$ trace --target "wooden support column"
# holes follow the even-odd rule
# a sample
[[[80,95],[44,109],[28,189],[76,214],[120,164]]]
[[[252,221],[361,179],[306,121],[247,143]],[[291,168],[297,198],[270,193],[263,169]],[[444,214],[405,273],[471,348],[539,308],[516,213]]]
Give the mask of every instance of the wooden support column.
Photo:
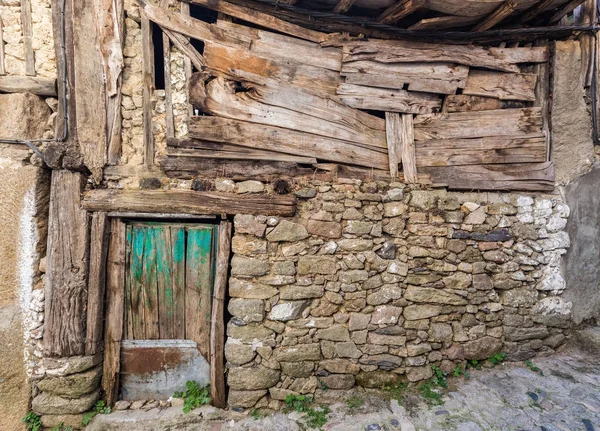
[[[172,102],[171,73],[171,54],[170,56],[171,45],[169,36],[163,32],[162,37],[163,54],[164,64],[164,77],[165,99],[165,112],[166,134],[166,138],[174,138],[174,122]],[[160,6],[168,10],[169,0],[161,0]]]
[[[224,367],[224,341],[225,336],[224,313],[224,303],[227,289],[232,227],[230,221],[221,221],[219,229],[217,261],[213,295],[213,299],[210,342],[210,360],[211,396],[213,405],[223,409],[226,405]]]
[[[106,262],[108,251],[108,242],[109,236],[107,216],[105,212],[95,212],[92,217],[90,240],[90,257],[88,287],[87,318],[86,355],[94,355],[102,350],[104,314],[104,308],[106,273]]]
[[[535,89],[535,96],[534,107],[537,107],[541,108],[542,121],[542,127],[545,137],[546,144],[545,159],[546,161],[550,161],[551,142],[550,123],[550,90],[551,85],[550,78],[550,71],[549,62],[534,65],[534,70],[537,74],[537,81]],[[536,41],[536,45],[547,46],[548,42],[547,40]]]
[[[184,55],[184,65],[185,77],[187,83],[192,75],[192,61],[188,55]],[[187,108],[188,114],[187,122],[189,122],[191,117],[193,116],[193,105],[189,101],[189,89],[186,85],[186,93],[188,104]],[[181,2],[180,9],[182,14],[188,16],[190,15],[190,4],[183,2]],[[189,39],[185,38],[184,39],[187,43],[187,45],[191,47]],[[197,69],[198,65],[194,64]],[[178,46],[179,50],[183,52]],[[199,53],[197,54],[201,57]]]
[[[23,38],[26,75],[31,76],[36,76],[34,53],[32,43],[32,28],[31,5],[30,0],[21,0],[21,21]]]
[[[386,130],[390,167],[390,171],[392,178],[398,178],[398,163],[402,163],[404,178],[407,183],[417,183],[418,179],[416,162],[414,136],[413,119],[413,114],[403,114],[386,112]]]
[[[52,174],[50,196],[47,261],[48,271],[46,275],[46,299],[44,339],[44,349],[47,356],[65,357],[85,354],[88,261],[89,239],[89,217],[87,212],[80,207],[81,194],[86,181],[85,175],[65,170],[55,170]]]
[[[105,345],[104,364],[102,385],[108,405],[113,405],[117,399],[119,384],[120,358],[121,342],[123,335],[123,323],[125,295],[125,266],[126,244],[126,225],[122,220],[115,218],[110,220],[110,238],[107,268],[106,297],[107,311],[106,309]]]
[[[143,132],[144,154],[144,163],[147,168],[151,168],[154,164],[154,151],[155,153],[152,125],[152,114],[151,97],[154,90],[154,60],[152,34],[152,30],[150,21],[146,14],[142,12],[141,17],[143,76],[143,96],[142,100],[143,116]]]
[[[493,12],[482,21],[473,27],[472,31],[485,31],[490,29],[499,23],[505,18],[509,16],[516,8],[517,4],[514,0],[507,0]]]

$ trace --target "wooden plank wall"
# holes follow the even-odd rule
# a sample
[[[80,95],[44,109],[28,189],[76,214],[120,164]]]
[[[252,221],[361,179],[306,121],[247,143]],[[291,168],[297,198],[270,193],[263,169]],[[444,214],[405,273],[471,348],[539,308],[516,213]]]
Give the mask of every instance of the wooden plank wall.
[[[167,174],[177,177],[210,170],[217,160],[232,164],[254,161],[272,166],[276,162],[315,168],[324,163],[345,164],[360,169],[387,170],[392,178],[404,177],[408,182],[417,182],[421,173],[427,174],[433,183],[459,189],[553,189],[552,171],[546,167],[548,130],[543,99],[549,88],[544,84],[549,56],[548,46],[485,46],[438,44],[329,36],[301,32],[273,20],[265,25],[278,33],[247,27],[222,18],[213,24],[142,2],[143,14],[169,34],[203,40],[205,48],[201,56],[204,69],[189,79],[190,101],[204,116],[190,118],[189,139],[168,141],[166,153],[159,157],[159,163]],[[470,165],[481,173],[468,184],[457,180],[456,174]],[[512,10],[508,7],[493,12],[480,25],[489,27]],[[225,14],[222,3],[211,6],[209,2],[205,5]],[[519,164],[531,164],[531,169],[513,169]],[[230,13],[237,16],[243,11],[234,8]]]

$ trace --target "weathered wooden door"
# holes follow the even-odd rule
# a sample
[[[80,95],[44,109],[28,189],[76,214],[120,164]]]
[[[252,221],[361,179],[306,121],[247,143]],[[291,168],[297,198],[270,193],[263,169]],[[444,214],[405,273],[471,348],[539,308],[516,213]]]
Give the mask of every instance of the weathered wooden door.
[[[124,338],[121,357],[122,393],[124,399],[159,398],[171,395],[189,380],[196,380],[200,383],[209,383],[211,308],[215,267],[215,240],[217,227],[213,225],[154,223],[128,223],[126,230]],[[180,340],[177,344],[171,340]]]

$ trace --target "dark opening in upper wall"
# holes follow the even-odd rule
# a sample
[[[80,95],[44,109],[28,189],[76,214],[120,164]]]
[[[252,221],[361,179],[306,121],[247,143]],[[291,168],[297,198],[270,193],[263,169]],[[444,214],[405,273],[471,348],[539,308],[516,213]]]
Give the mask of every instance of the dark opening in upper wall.
[[[190,16],[208,23],[216,23],[218,16],[218,12],[205,8],[195,4],[190,4]],[[191,39],[191,43],[194,48],[201,54],[203,54],[204,48],[204,42],[196,39]]]
[[[160,27],[156,23],[151,22],[150,24],[152,29],[152,42],[154,49],[154,83],[155,89],[165,89],[164,61],[163,38],[163,33]]]

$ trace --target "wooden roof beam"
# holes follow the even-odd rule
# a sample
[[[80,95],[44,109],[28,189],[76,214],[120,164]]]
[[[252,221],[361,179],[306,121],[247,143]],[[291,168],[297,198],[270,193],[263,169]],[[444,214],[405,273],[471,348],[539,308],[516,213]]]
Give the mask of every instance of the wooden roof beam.
[[[342,14],[348,11],[353,5],[355,1],[356,0],[339,0],[334,9],[333,10],[334,13],[337,13]]]
[[[554,3],[555,0],[543,0],[538,3],[526,11],[522,16],[519,23],[524,24],[530,22],[540,14],[546,11],[547,8]]]
[[[510,15],[515,9],[517,5],[514,0],[507,0],[499,7],[482,21],[473,27],[472,31],[485,31],[490,29],[499,23],[504,19]]]
[[[411,14],[421,7],[425,4],[425,0],[402,0],[397,3],[392,5],[385,10],[377,19],[377,21],[383,24],[391,25],[395,24],[400,20]]]
[[[554,24],[561,20],[562,18],[570,13],[581,4],[585,2],[585,0],[572,0],[565,5],[556,12],[549,20],[549,24]]]

